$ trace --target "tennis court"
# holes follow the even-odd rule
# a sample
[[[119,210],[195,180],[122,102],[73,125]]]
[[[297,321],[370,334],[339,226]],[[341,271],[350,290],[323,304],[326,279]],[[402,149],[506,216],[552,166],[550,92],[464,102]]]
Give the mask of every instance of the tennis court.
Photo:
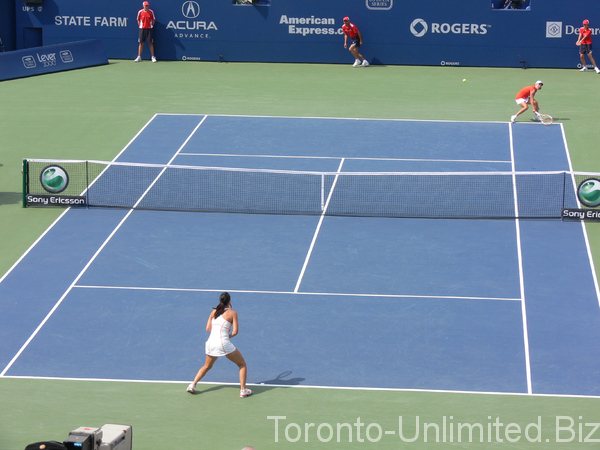
[[[1,285],[2,290],[25,285],[33,275],[39,288],[27,289],[36,311],[3,310],[4,329],[11,329],[10,345],[4,345],[2,375],[9,376],[142,380],[186,383],[203,359],[200,343],[205,339],[204,320],[220,291],[230,290],[244,330],[237,343],[250,364],[249,383],[256,385],[298,384],[311,386],[585,395],[599,395],[594,374],[599,363],[584,356],[600,344],[598,296],[581,223],[555,221],[382,218],[378,217],[322,217],[307,215],[199,213],[110,209],[73,209],[67,212]],[[262,117],[156,115],[119,156],[117,161],[219,167],[335,171],[343,163],[348,171],[433,171],[438,167],[483,171],[540,169],[530,152],[533,140],[545,142],[547,170],[570,169],[561,126],[546,127],[524,124]],[[223,361],[207,375],[206,383],[236,383],[237,372]],[[153,187],[155,197],[184,196],[187,186],[167,182]],[[369,144],[338,139],[358,132]],[[143,177],[138,192],[144,192],[158,176]],[[579,288],[577,297],[564,302],[574,284]],[[110,181],[115,192],[128,179]],[[115,362],[114,349],[128,357]],[[50,274],[39,266],[52,266]],[[578,262],[566,266],[564,259]]]
[[[325,216],[317,234],[319,215],[237,214],[135,211],[124,220],[128,209],[72,209],[58,220],[0,283],[2,304],[1,393],[10,415],[0,421],[0,444],[9,449],[42,439],[64,439],[71,428],[130,422],[139,448],[185,446],[192,442],[215,448],[285,448],[291,444],[306,448],[354,448],[438,447],[443,436],[407,442],[398,436],[398,416],[405,418],[405,436],[415,436],[415,418],[442,425],[442,420],[489,424],[497,419],[527,425],[541,420],[541,441],[559,449],[576,443],[579,422],[596,422],[597,295],[586,237],[594,224],[553,220],[403,219]],[[551,128],[519,122],[511,128],[506,121],[512,108],[478,110],[476,123],[460,89],[453,92],[448,70],[401,67],[370,71],[364,99],[357,98],[360,116],[383,117],[457,118],[456,121],[293,118],[284,114],[348,116],[337,102],[350,80],[339,82],[343,67],[294,65],[295,86],[262,77],[262,65],[240,65],[245,82],[242,87],[235,65],[201,65],[208,75],[199,89],[206,110],[228,114],[260,112],[271,116],[209,115],[195,132],[204,115],[161,114],[150,118],[153,101],[122,72],[125,65],[117,62],[107,67],[35,80],[14,81],[36,91],[56,92],[63,81],[86,92],[89,73],[122,86],[123,98],[90,95],[95,114],[71,97],[50,96],[69,113],[47,113],[44,146],[37,147],[32,133],[31,144],[19,152],[24,157],[111,158],[125,146],[118,160],[165,164],[181,149],[172,164],[293,170],[338,171],[342,159],[342,171],[477,171],[520,170],[569,170],[565,128],[577,167],[594,168],[582,164],[581,116],[570,108],[558,113],[565,99],[555,93],[543,98],[557,121]],[[219,361],[194,397],[183,391],[202,359],[205,318],[222,290],[229,290],[242,321],[237,344],[249,363],[249,380],[256,395],[244,400],[237,399],[237,371],[229,361]],[[163,96],[165,112],[193,112],[188,95],[197,85],[184,81],[176,93],[159,87],[172,76],[172,65],[157,65],[150,84]],[[433,108],[427,100],[419,109],[388,101],[389,91],[382,88],[394,73],[406,100],[422,85],[444,92],[446,103]],[[358,421],[387,430],[379,439],[350,440],[315,434],[318,424]],[[571,71],[510,71],[513,77],[543,78],[547,85],[566,85]],[[471,89],[482,90],[491,82],[480,69],[460,68],[455,78],[474,80]],[[512,89],[506,71],[498,70],[490,100],[502,105],[501,91]],[[25,220],[43,223],[59,211],[33,208],[16,211]],[[558,436],[555,417],[573,417],[576,436],[571,439],[567,428]],[[296,439],[295,423],[317,425]],[[476,435],[472,447],[495,445],[497,438],[485,436],[482,445]],[[193,80],[195,66],[181,66],[182,79]],[[291,65],[267,66],[268,70],[290,75]],[[138,66],[128,67],[134,80],[147,73]],[[464,447],[464,442],[444,436],[446,446]],[[285,416],[276,428],[272,416]],[[223,434],[223,423],[236,423]],[[322,95],[305,96],[323,87]],[[524,435],[518,445],[529,446]]]

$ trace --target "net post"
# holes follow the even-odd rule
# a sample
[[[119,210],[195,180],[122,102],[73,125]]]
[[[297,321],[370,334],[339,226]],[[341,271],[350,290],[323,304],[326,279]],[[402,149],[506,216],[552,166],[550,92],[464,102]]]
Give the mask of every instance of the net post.
[[[85,161],[86,173],[86,187],[85,192],[86,204],[86,208],[89,209],[89,161],[87,160]]]
[[[566,194],[566,188],[567,180],[566,182],[567,176],[567,172],[563,172],[563,190],[562,207],[561,211],[564,210],[565,206]],[[561,215],[562,217],[562,214]]]
[[[22,185],[23,189],[22,196],[22,207],[26,208],[27,206],[26,196],[28,191],[28,162],[26,158],[24,158],[22,162]]]

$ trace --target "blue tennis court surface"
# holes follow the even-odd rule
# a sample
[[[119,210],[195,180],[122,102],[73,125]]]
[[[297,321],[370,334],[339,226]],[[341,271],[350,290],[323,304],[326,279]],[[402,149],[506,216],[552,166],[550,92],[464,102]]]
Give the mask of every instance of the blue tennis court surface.
[[[188,383],[204,360],[205,322],[221,291],[229,291],[240,318],[240,334],[234,340],[249,364],[249,383],[319,386],[600,396],[597,376],[600,369],[600,323],[599,296],[584,226],[578,222],[543,220],[404,219],[299,215],[210,213],[93,208],[67,210],[0,283],[0,374],[4,376],[148,380]],[[155,115],[116,159],[125,162],[312,171],[391,172],[570,170],[569,156],[561,125],[347,119],[185,115]],[[237,372],[229,361],[219,361],[203,382],[237,383]]]

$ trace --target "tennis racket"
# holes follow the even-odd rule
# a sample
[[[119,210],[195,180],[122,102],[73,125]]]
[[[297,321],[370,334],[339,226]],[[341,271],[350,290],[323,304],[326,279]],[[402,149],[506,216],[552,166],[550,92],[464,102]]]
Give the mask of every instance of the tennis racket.
[[[538,114],[538,118],[539,117],[541,122],[545,125],[550,125],[553,123],[553,119],[550,115],[544,114]]]

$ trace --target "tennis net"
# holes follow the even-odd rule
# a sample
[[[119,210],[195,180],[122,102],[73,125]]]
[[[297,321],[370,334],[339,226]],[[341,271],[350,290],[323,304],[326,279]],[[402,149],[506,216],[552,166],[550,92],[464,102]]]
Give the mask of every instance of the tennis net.
[[[599,178],[600,174],[561,171],[551,172],[383,172],[318,172],[148,164],[97,161],[26,159],[23,163],[23,206],[48,205],[86,205],[90,207],[113,207],[158,210],[281,214],[386,217],[452,218],[561,218],[564,208],[581,208],[577,192],[579,184],[591,178]]]

